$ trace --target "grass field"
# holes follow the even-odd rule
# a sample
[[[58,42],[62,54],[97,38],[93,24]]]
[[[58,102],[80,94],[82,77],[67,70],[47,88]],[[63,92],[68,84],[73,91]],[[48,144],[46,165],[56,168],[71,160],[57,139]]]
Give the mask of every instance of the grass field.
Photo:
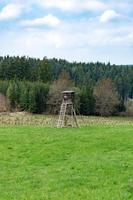
[[[108,125],[104,126],[100,125],[92,125],[94,126],[83,127],[79,129],[61,129],[41,127],[25,126],[16,126],[0,127],[0,199],[3,200],[124,200],[133,199],[133,125],[122,125],[114,126]]]

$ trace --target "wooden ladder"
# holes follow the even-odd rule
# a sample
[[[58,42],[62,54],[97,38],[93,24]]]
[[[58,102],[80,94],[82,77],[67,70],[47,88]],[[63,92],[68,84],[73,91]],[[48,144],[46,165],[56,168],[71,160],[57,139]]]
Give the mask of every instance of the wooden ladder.
[[[65,116],[66,118],[67,116],[70,121],[70,125],[73,127],[79,127],[77,121],[75,110],[72,103],[65,101],[63,101],[61,105],[59,116],[57,124],[57,128],[62,128],[66,126],[66,122],[65,118],[66,120]],[[68,116],[68,108],[70,112],[71,110],[71,112]]]
[[[63,101],[61,107],[59,115],[58,123],[57,124],[57,128],[61,128],[64,127],[64,121],[66,113],[67,105],[67,103]]]

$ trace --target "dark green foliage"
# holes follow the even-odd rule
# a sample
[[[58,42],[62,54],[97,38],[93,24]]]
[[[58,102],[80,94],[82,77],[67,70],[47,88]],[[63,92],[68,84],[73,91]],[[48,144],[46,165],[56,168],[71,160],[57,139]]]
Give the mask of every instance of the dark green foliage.
[[[7,56],[0,60],[0,79],[5,80],[9,80],[13,79],[17,77],[17,79],[21,80],[25,79],[26,80],[41,80],[45,82],[50,81],[51,79],[51,66],[47,59],[44,58],[42,61],[25,57],[11,57]]]
[[[37,69],[37,72],[38,80],[42,81],[46,83],[51,81],[52,79],[52,68],[49,62],[46,58],[44,58]]]
[[[46,105],[49,88],[49,85],[41,82],[33,82],[19,81],[15,80],[9,82],[9,86],[7,89],[7,96],[10,102],[10,105],[11,109],[18,109],[24,111],[28,111],[34,113],[41,113],[45,112],[46,108]]]
[[[6,95],[8,86],[9,86],[9,81],[0,81],[0,93],[4,94],[5,95]]]
[[[76,62],[72,63],[65,61],[67,60],[55,59],[49,59],[45,58],[41,59],[43,60],[26,57],[11,57],[7,56],[0,59],[0,79],[3,80],[11,80],[17,77],[17,79],[21,80],[36,81],[43,81],[44,83],[51,82],[51,80],[56,80],[62,71],[63,71],[67,72],[72,80],[76,85],[77,86],[81,88],[84,84],[84,86],[93,85],[99,80],[105,78],[111,78],[115,84],[117,88],[118,92],[124,101],[127,97],[133,98],[133,67],[131,66],[120,66],[102,63],[96,62],[98,63],[78,63]]]
[[[93,95],[93,90],[89,87],[84,87],[81,89],[80,104],[80,113],[84,115],[90,115],[94,114],[94,110],[95,102]]]
[[[30,77],[30,66],[29,59],[25,57],[12,57],[6,56],[8,57],[5,57],[1,60],[0,65],[0,78],[4,80],[9,80],[13,79],[17,77],[19,79],[24,79],[22,78],[29,79]]]
[[[44,113],[42,112],[46,111],[46,106],[47,98],[49,90],[49,86],[44,84],[40,82],[41,83],[36,83],[36,87],[35,85],[36,91],[36,101],[37,109],[37,113]]]
[[[40,82],[32,84],[31,85],[29,91],[29,106],[28,110],[33,113],[43,113],[46,109],[46,105],[48,92],[49,90],[48,85],[46,85],[42,83],[38,83]]]
[[[13,82],[12,80],[9,84],[9,86],[7,90],[7,98],[8,96],[10,103],[12,109],[13,107],[13,109],[18,107],[19,103],[20,92],[19,83],[19,82],[13,80]]]
[[[71,63],[65,60],[61,59],[47,59],[45,56],[42,60],[33,58],[25,57],[13,57],[7,56],[5,57],[0,57],[0,92],[7,95],[9,98],[11,103],[11,107],[15,108],[19,108],[23,110],[40,113],[43,112],[43,109],[46,110],[46,98],[45,94],[47,93],[44,88],[42,90],[42,84],[53,84],[59,77],[62,72],[66,72],[69,76],[71,81],[74,83],[74,87],[79,88],[81,95],[80,103],[78,103],[77,107],[80,108],[80,112],[86,115],[94,113],[94,100],[92,95],[94,87],[99,80],[107,78],[111,78],[117,90],[121,100],[120,104],[117,107],[116,113],[123,110],[124,101],[129,98],[133,98],[133,66],[112,65],[108,62],[107,64],[98,62],[96,63],[79,63],[75,62]],[[47,101],[47,106],[49,103]]]
[[[36,92],[35,87],[33,84],[30,88],[29,93],[29,106],[28,110],[33,113],[36,113],[37,112],[37,108],[36,97]]]
[[[20,95],[20,107],[22,111],[27,111],[29,107],[29,91],[30,87],[28,83],[26,82],[21,82],[20,85],[21,94]]]

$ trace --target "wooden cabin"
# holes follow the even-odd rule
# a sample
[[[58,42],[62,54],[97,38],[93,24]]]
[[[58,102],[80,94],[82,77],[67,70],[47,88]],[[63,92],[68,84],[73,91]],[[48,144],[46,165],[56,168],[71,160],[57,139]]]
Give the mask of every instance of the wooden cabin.
[[[75,92],[73,91],[63,91],[63,93],[62,91],[63,99],[65,102],[66,100],[68,104],[71,103],[69,104],[74,103]]]

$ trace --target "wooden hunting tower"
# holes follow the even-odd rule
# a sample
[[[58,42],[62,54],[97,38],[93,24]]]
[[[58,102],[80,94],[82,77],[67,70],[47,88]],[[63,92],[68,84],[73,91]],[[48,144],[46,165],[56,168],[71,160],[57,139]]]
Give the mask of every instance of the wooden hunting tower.
[[[78,127],[77,119],[76,117],[76,113],[74,108],[75,92],[73,91],[63,91],[62,94],[62,104],[61,104],[59,116],[57,126],[58,128],[69,127]]]

